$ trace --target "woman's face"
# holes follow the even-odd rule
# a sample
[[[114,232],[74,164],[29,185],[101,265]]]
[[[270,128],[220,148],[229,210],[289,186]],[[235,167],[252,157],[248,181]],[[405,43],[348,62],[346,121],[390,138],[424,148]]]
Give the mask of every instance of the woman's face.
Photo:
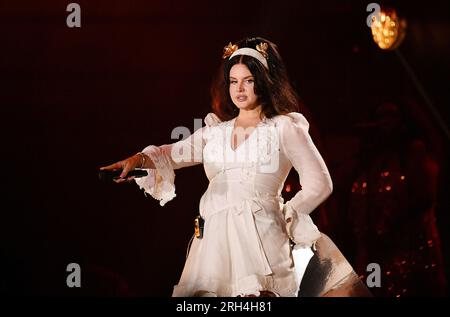
[[[258,98],[254,91],[254,78],[247,66],[244,64],[234,64],[230,70],[230,80],[229,91],[231,98],[233,102],[239,109],[248,110],[253,109],[258,106]]]

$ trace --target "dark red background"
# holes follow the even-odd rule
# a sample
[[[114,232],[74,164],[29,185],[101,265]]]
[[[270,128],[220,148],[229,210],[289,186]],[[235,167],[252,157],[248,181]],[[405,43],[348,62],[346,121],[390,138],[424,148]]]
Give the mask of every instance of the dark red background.
[[[220,64],[223,45],[246,36],[263,36],[277,43],[287,65],[290,77],[307,107],[303,109],[314,126],[313,134],[326,159],[335,182],[335,195],[345,195],[347,191],[336,172],[346,159],[354,154],[357,136],[349,127],[364,120],[370,108],[380,102],[399,95],[416,100],[420,105],[423,101],[394,53],[381,51],[374,45],[366,20],[366,1],[110,1],[80,1],[82,28],[71,29],[66,26],[66,6],[71,1],[0,1],[0,93],[2,128],[2,202],[0,226],[2,271],[0,291],[14,294],[75,295],[84,294],[103,295],[118,294],[169,296],[181,273],[199,199],[208,184],[201,166],[177,171],[177,197],[163,208],[145,195],[133,184],[121,186],[97,181],[97,168],[136,153],[146,145],[169,143],[171,130],[180,124],[193,130],[193,118],[203,118],[210,109],[209,85]],[[408,19],[408,32],[400,50],[412,67],[447,124],[449,116],[450,3],[446,1],[430,1],[426,2],[394,1],[393,5]],[[65,283],[66,265],[72,262],[81,264],[83,278],[82,290],[68,289]],[[438,212],[444,247],[448,250],[448,201],[442,194]],[[328,233],[339,246],[339,232],[330,229]],[[328,214],[330,222],[340,220],[339,214]],[[440,193],[448,193],[448,185],[443,186]]]

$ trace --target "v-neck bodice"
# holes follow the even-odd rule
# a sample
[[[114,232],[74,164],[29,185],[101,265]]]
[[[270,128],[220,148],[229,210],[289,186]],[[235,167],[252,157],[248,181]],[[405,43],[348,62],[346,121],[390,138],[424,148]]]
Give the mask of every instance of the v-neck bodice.
[[[253,127],[252,127],[254,130],[247,136],[241,141],[241,143],[235,145],[233,149],[234,141],[233,135],[234,137],[235,130],[240,129],[245,130],[250,128],[250,127],[245,128],[243,127],[237,127],[236,125],[237,117],[233,118],[231,124],[232,127],[230,136],[229,141],[229,143],[231,150],[235,152],[238,151],[241,146],[241,145],[245,145],[245,142],[249,139],[256,133],[258,128],[265,119],[266,118],[264,118]]]

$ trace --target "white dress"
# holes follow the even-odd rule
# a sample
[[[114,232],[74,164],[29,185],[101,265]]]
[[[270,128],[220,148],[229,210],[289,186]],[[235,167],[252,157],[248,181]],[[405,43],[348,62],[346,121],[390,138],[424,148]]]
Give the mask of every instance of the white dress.
[[[148,169],[149,175],[135,181],[148,194],[160,201],[161,206],[175,197],[174,169],[202,163],[209,181],[208,188],[201,198],[199,208],[201,216],[205,219],[204,235],[202,239],[194,238],[179,283],[174,287],[173,296],[197,296],[205,293],[220,296],[259,295],[259,291],[266,290],[281,296],[296,296],[300,279],[296,275],[289,239],[293,240],[297,247],[310,248],[321,235],[308,214],[312,211],[331,194],[332,184],[328,169],[308,133],[309,124],[301,113],[292,112],[286,115],[280,115],[262,120],[254,131],[234,151],[231,147],[231,137],[235,120],[221,122],[217,116],[211,113],[204,118],[206,125],[184,140],[171,144],[159,146],[148,146],[143,150],[155,163],[156,169]],[[284,182],[292,166],[298,171],[302,188],[290,201],[284,203],[281,194]]]

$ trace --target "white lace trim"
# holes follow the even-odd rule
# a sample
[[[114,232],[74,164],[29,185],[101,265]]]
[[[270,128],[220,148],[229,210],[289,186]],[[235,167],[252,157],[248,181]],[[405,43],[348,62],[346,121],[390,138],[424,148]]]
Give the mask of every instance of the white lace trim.
[[[225,296],[230,297],[245,296],[252,295],[259,296],[261,291],[268,291],[273,293],[278,296],[289,297],[296,297],[296,276],[290,275],[280,278],[275,278],[271,276],[250,275],[240,280],[235,284],[215,279],[207,278],[201,278],[192,283],[180,284],[174,286],[174,291],[172,296],[177,297],[186,297],[197,296],[201,293],[206,293],[221,297]]]
[[[156,169],[146,169],[148,173],[148,176],[135,179],[138,186],[147,194],[149,194],[154,198],[160,201],[160,205],[163,206],[169,201],[176,197],[175,190],[175,174],[172,166],[169,160],[161,150],[161,149],[156,146],[147,146],[142,152],[149,156],[152,161],[154,162]]]
[[[283,207],[283,212],[286,223],[286,227],[289,237],[293,240],[295,244],[301,248],[308,248],[313,247],[315,250],[315,244],[317,240],[321,237],[321,234],[317,227],[313,222],[310,216],[306,214],[300,212],[296,212],[287,202]]]
[[[278,156],[280,149],[278,132],[274,123],[271,119],[264,118],[256,127],[256,130],[234,150],[231,147],[230,140],[234,127],[235,119],[215,124],[212,129],[208,129],[205,137],[208,141],[205,146],[204,151],[204,162],[214,163],[222,166],[222,171],[230,164],[236,163],[249,164],[257,164],[261,172],[267,173],[271,173],[274,169],[278,168],[279,163]]]

